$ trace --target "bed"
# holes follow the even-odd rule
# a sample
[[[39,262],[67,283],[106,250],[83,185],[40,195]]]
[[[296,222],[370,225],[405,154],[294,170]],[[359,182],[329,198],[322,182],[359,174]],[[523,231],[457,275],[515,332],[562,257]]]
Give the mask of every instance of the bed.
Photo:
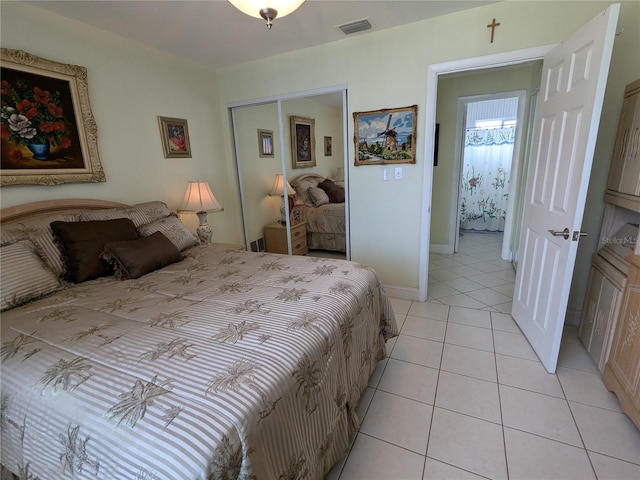
[[[327,178],[315,173],[309,173],[298,176],[289,183],[296,192],[295,203],[301,210],[301,217],[306,223],[308,248],[313,249],[346,252],[346,223],[344,195],[344,186]]]
[[[385,340],[398,334],[394,315],[380,279],[370,267],[342,260],[248,252],[201,244],[160,201],[128,207],[108,202],[80,200],[36,203],[2,210],[2,251],[1,382],[2,467],[23,479],[257,479],[302,478],[320,479],[345,453],[359,422],[354,410],[378,361],[385,357]],[[90,238],[96,227],[106,239],[101,255],[112,272],[75,283],[60,280],[59,275],[87,275],[75,257],[95,248]],[[115,224],[135,227],[137,239],[119,240]],[[134,256],[141,242],[157,242]],[[156,251],[168,256],[158,261]]]

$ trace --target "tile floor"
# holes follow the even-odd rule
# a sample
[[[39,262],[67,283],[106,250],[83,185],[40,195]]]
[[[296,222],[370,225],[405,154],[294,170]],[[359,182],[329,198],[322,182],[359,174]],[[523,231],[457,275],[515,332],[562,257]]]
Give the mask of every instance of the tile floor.
[[[379,363],[358,408],[363,422],[347,457],[330,471],[324,480],[387,479],[392,480],[449,479],[640,479],[640,432],[620,410],[615,395],[606,391],[594,365],[577,338],[577,327],[565,327],[557,374],[548,375],[509,314],[515,274],[510,264],[499,260],[501,235],[465,233],[460,242],[460,252],[453,255],[431,254],[430,267],[429,302],[423,303],[391,299],[401,331],[399,336],[388,342],[389,358]]]

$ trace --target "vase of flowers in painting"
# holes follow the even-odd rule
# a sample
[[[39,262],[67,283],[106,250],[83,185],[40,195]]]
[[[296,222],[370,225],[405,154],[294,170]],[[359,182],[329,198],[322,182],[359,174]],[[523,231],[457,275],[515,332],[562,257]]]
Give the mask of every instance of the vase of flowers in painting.
[[[35,160],[50,160],[51,147],[67,149],[72,145],[69,135],[68,123],[64,116],[60,91],[51,91],[35,86],[31,86],[27,82],[19,80],[14,84],[2,79],[0,89],[2,96],[2,103],[0,111],[0,119],[2,130],[2,138],[17,147],[16,151],[19,153],[19,147],[27,147]]]
[[[31,143],[27,144],[27,148],[32,152],[34,159],[41,160],[49,160],[50,146],[48,141],[43,143]]]

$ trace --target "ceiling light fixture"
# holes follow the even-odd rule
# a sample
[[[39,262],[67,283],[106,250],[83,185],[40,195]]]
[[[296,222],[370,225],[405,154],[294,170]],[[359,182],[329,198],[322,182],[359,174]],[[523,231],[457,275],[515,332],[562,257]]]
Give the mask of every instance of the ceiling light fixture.
[[[228,0],[232,5],[247,15],[257,18],[263,18],[266,22],[267,28],[271,30],[273,20],[277,17],[283,17],[295,11],[305,0]]]

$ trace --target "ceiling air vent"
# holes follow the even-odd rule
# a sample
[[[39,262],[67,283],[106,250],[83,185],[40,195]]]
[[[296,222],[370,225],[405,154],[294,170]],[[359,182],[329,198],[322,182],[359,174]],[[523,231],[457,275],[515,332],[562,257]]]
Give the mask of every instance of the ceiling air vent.
[[[337,26],[346,35],[351,34],[370,29],[372,28],[372,24],[369,22],[369,18],[365,18],[363,19],[354,21],[342,24]]]

